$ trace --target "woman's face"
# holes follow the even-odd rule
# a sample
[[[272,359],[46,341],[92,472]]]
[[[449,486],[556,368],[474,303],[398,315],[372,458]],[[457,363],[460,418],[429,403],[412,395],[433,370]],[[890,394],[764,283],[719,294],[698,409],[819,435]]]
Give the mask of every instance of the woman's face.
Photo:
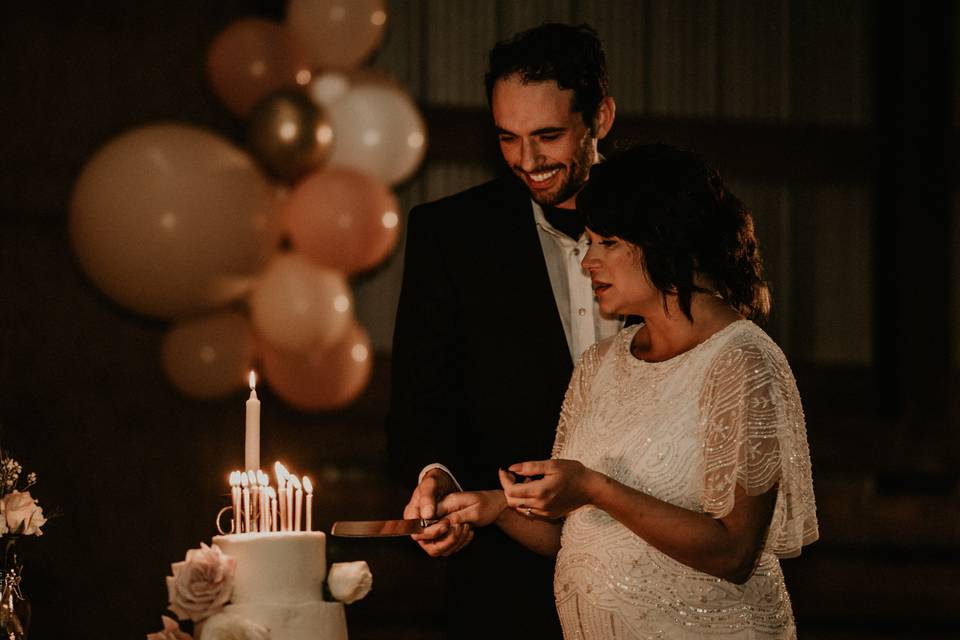
[[[611,237],[600,236],[587,228],[589,248],[581,263],[590,276],[593,289],[601,310],[608,314],[649,316],[653,304],[662,306],[662,295],[650,281],[642,265],[640,249],[635,245],[615,236]]]

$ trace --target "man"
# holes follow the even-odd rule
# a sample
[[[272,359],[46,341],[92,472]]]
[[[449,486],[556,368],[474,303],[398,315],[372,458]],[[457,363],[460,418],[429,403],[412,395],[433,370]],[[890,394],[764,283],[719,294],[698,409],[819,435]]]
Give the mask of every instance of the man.
[[[597,142],[611,130],[616,104],[608,94],[605,61],[600,42],[591,28],[547,23],[496,45],[491,52],[485,88],[504,159],[513,174],[444,199],[415,207],[409,217],[405,267],[393,347],[393,388],[387,427],[391,464],[406,482],[419,472],[419,483],[405,509],[405,517],[436,518],[438,499],[456,490],[499,488],[497,469],[518,461],[549,457],[563,396],[576,358],[591,344],[618,331],[621,319],[602,317],[594,302],[590,281],[579,265],[587,244],[574,202],[597,158]],[[493,527],[476,533],[440,522],[415,538],[430,556],[451,556],[449,563],[448,631],[451,638],[560,636],[552,592],[552,560],[533,555]]]

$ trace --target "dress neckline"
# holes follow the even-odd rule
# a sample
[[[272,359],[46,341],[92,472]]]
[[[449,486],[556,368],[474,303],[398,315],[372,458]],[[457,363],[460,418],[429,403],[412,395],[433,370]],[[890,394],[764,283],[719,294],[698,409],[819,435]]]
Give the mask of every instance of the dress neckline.
[[[638,366],[657,368],[677,363],[700,350],[723,335],[732,332],[734,327],[739,326],[743,323],[751,323],[748,318],[740,318],[730,323],[690,349],[665,360],[657,361],[647,361],[632,355],[631,344],[635,334],[645,323],[641,323],[624,329],[621,333],[621,346],[622,354],[630,361],[634,362]]]

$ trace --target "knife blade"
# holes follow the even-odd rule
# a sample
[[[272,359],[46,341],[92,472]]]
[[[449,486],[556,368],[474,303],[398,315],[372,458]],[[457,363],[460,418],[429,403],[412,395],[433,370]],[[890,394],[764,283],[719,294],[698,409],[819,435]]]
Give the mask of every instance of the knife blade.
[[[400,519],[396,520],[346,521],[334,522],[331,529],[331,535],[343,537],[383,537],[404,536],[423,532],[423,530],[439,521],[438,519]]]

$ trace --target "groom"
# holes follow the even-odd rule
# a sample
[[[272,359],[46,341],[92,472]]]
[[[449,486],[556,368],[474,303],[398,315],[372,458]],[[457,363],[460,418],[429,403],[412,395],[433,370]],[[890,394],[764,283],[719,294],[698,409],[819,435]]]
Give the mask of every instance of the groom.
[[[590,281],[579,265],[587,246],[575,200],[597,158],[597,141],[608,134],[615,117],[615,101],[607,93],[607,75],[601,43],[592,28],[546,23],[496,45],[490,53],[486,89],[502,154],[511,174],[438,201],[414,207],[409,216],[404,275],[394,335],[392,395],[386,430],[392,467],[406,483],[419,478],[403,517],[435,518],[438,499],[453,491],[499,488],[497,469],[518,461],[549,457],[562,399],[576,358],[591,344],[620,330],[621,318],[602,317],[595,303]],[[536,556],[493,527],[475,532],[439,523],[415,539],[430,556],[445,556],[465,547],[448,561],[448,638],[561,637],[552,594],[553,560]]]

